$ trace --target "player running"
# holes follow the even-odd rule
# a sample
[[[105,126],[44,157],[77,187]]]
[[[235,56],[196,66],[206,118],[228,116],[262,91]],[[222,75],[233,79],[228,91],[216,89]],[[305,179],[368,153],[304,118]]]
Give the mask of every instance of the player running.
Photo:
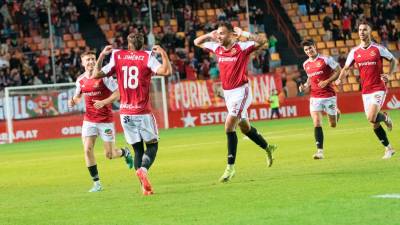
[[[315,43],[312,39],[306,39],[301,44],[305,53],[309,58],[303,63],[303,67],[308,77],[307,82],[303,85],[302,83],[299,87],[300,93],[307,88],[311,88],[310,99],[310,114],[312,118],[314,126],[314,134],[317,147],[317,151],[313,156],[314,159],[323,159],[324,155],[323,144],[324,138],[322,126],[322,112],[326,112],[328,116],[331,128],[336,126],[340,113],[337,107],[337,101],[336,94],[331,83],[338,78],[340,71],[340,65],[331,57],[320,55],[317,51]]]
[[[134,165],[138,177],[141,183],[143,194],[148,195],[153,194],[153,190],[151,185],[147,176],[148,172],[156,157],[159,137],[158,130],[154,116],[151,112],[151,104],[149,94],[152,74],[167,76],[172,72],[171,65],[166,52],[159,46],[155,45],[151,51],[142,50],[144,43],[144,38],[142,34],[137,33],[128,35],[128,50],[113,50],[111,46],[106,46],[100,55],[96,64],[96,70],[100,72],[94,73],[97,78],[102,77],[111,76],[115,73],[117,78],[120,95],[120,115],[126,141],[132,146],[135,152]],[[110,62],[102,68],[101,67],[105,56],[111,54]],[[162,59],[162,64],[156,59],[155,54],[160,54]],[[146,145],[146,152],[144,149],[144,142]]]
[[[82,54],[81,56],[82,64],[85,70],[83,74],[79,76],[76,82],[76,91],[74,97],[68,101],[69,106],[72,107],[80,102],[82,95],[84,96],[86,111],[84,117],[82,128],[82,137],[84,148],[86,165],[94,182],[93,186],[88,192],[97,192],[102,190],[95,157],[94,154],[94,147],[97,136],[101,137],[104,143],[104,151],[106,158],[110,159],[124,157],[129,168],[133,168],[133,160],[128,148],[118,149],[115,146],[115,133],[111,103],[119,98],[118,86],[113,78],[93,79],[91,78],[96,61],[95,53],[90,51]]]
[[[381,112],[381,108],[384,103],[387,90],[385,83],[388,81],[388,77],[393,75],[396,71],[398,62],[392,54],[386,48],[371,41],[371,27],[368,23],[364,22],[359,24],[358,32],[361,42],[361,44],[351,50],[347,58],[344,68],[342,69],[336,84],[340,84],[342,79],[346,77],[350,68],[354,64],[356,64],[360,74],[362,90],[362,96],[364,108],[368,120],[372,125],[375,133],[379,140],[385,147],[385,153],[382,159],[390,159],[395,152],[390,144],[385,131],[379,123],[384,122],[390,132],[393,126],[392,121],[388,114],[385,112]],[[390,69],[388,74],[383,74],[383,67],[382,58],[385,58],[390,61]]]
[[[262,135],[259,134],[256,129],[250,125],[247,113],[247,109],[250,105],[252,100],[252,94],[248,81],[246,69],[250,54],[256,50],[262,47],[266,44],[266,39],[262,37],[251,34],[237,27],[233,28],[231,24],[226,22],[222,22],[218,25],[218,29],[209,33],[196,38],[193,43],[200,48],[209,50],[215,54],[219,65],[220,73],[225,101],[227,107],[228,113],[225,123],[225,130],[227,137],[228,147],[227,166],[220,180],[222,182],[228,182],[235,174],[235,170],[234,166],[236,157],[238,139],[236,132],[237,125],[239,125],[241,132],[267,152],[267,163],[269,167],[273,164],[272,152],[276,149],[276,145],[269,145]],[[236,40],[241,36],[248,38],[251,41],[242,42]]]

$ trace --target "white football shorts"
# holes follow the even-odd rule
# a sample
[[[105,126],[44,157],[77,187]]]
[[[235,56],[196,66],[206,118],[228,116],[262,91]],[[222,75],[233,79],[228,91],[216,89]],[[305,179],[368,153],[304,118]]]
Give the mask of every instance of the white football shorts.
[[[251,89],[249,84],[247,83],[240,87],[234,89],[228,90],[224,90],[224,95],[226,106],[228,111],[228,115],[234,116],[240,118],[240,119],[244,119],[248,118],[247,110],[251,104],[252,100],[252,94]]]
[[[333,115],[331,116],[337,115],[337,97],[335,96],[331,97],[325,98],[317,98],[311,97],[310,100],[310,112],[320,112],[324,111],[325,112],[329,115]]]
[[[121,124],[124,131],[125,138],[128,144],[134,144],[141,141],[148,142],[154,140],[159,140],[158,130],[155,118],[153,114],[131,115],[120,114]]]
[[[83,121],[82,130],[82,137],[99,136],[100,136],[103,141],[106,142],[114,142],[115,138],[115,130],[114,123],[96,123],[87,121]]]
[[[380,110],[383,105],[385,101],[386,96],[386,92],[384,91],[378,91],[368,94],[362,94],[363,104],[365,113],[368,114],[368,111],[371,105],[378,105]]]

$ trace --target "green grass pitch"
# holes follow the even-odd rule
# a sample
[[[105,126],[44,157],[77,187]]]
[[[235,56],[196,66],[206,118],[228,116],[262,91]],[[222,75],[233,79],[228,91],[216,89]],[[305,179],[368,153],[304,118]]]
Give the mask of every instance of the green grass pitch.
[[[400,193],[400,162],[398,154],[388,161],[381,160],[383,149],[362,113],[342,115],[337,129],[329,128],[325,117],[324,126],[326,159],[317,162],[311,158],[315,150],[311,118],[287,119],[252,123],[271,142],[279,145],[272,168],[266,168],[265,155],[255,144],[239,135],[236,175],[230,183],[222,184],[217,181],[226,166],[226,140],[223,125],[161,131],[158,157],[149,174],[156,193],[152,196],[142,196],[137,179],[133,171],[128,170],[122,159],[106,160],[103,155],[101,141],[97,144],[96,149],[99,171],[104,190],[99,193],[87,193],[92,184],[84,162],[82,146],[79,138],[75,138],[4,145],[0,145],[0,224],[56,224],[75,225],[82,224],[99,225],[124,224],[191,225],[226,224],[255,225],[259,224],[284,225],[381,225],[399,225],[400,199],[385,199],[371,197],[375,195]],[[400,123],[400,110],[390,112],[395,124],[394,131],[388,133],[392,145],[400,151],[400,134],[396,122]],[[122,135],[118,135],[117,143],[120,147],[125,143]]]

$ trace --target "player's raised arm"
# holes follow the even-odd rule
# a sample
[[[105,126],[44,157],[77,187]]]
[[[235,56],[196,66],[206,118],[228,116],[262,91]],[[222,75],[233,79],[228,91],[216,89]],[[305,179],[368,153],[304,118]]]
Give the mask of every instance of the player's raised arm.
[[[217,30],[215,30],[211,32],[200,36],[195,39],[194,41],[194,45],[200,48],[206,48],[203,44],[207,41],[212,40],[213,40],[213,41],[217,39]]]
[[[238,27],[234,27],[234,32],[238,37],[243,36],[241,37],[246,37],[248,40],[253,41],[255,42],[255,46],[254,46],[256,49],[264,47],[265,49],[267,46],[267,38],[262,35],[253,34],[249,32],[245,31]]]
[[[112,50],[113,50],[111,45],[107,45],[100,54],[96,62],[92,76],[94,78],[101,78],[106,76],[109,74],[107,74],[102,70],[102,66],[104,58],[112,52]],[[104,68],[111,71],[115,64],[113,57],[111,57],[110,62]]]
[[[168,76],[172,73],[172,67],[167,54],[164,49],[159,46],[160,45],[154,45],[152,51],[155,53],[157,53],[161,55],[162,60],[162,64],[160,65],[156,71],[156,73],[157,75]]]

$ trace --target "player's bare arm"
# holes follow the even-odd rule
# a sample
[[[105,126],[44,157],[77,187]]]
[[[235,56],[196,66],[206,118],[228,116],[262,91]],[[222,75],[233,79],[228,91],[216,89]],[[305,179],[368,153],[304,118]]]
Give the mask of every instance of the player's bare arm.
[[[155,54],[156,53],[160,54],[162,59],[162,63],[160,67],[158,69],[156,73],[158,75],[167,76],[171,74],[172,72],[172,67],[167,54],[164,49],[162,49],[159,45],[155,45],[152,50]]]
[[[341,70],[340,66],[337,66],[334,71],[332,75],[327,79],[323,81],[319,82],[318,86],[321,88],[323,88],[330,84],[332,82],[338,79],[339,75],[341,71]]]
[[[194,45],[201,48],[204,48],[203,44],[207,41],[212,40],[212,41],[216,40],[217,30],[215,30],[211,32],[200,36],[195,39],[194,41]]]
[[[248,40],[256,42],[255,43],[255,48],[266,48],[267,46],[267,39],[262,35],[253,34],[249,32],[245,31],[238,27],[234,27],[234,32],[236,36],[241,37],[239,36],[246,37]]]
[[[79,104],[79,103],[81,99],[82,95],[81,94],[79,95],[73,96],[72,98],[68,100],[68,106],[72,108],[74,106],[78,104]]]
[[[94,107],[97,109],[99,109],[103,107],[112,103],[120,98],[120,94],[118,90],[114,91],[108,98],[101,100],[94,100],[95,104],[94,102]]]
[[[398,62],[395,57],[390,60],[390,68],[388,74],[381,74],[381,77],[384,82],[388,82],[389,81],[389,77],[393,75],[397,70]]]
[[[92,76],[92,78],[102,78],[106,76],[108,76],[103,72],[101,70],[103,63],[104,58],[112,52],[112,45],[107,45],[100,54],[96,62]]]
[[[335,82],[336,85],[340,85],[343,79],[346,78],[349,72],[350,68],[350,66],[346,65],[341,69],[338,79]]]
[[[299,89],[300,92],[302,92],[309,88],[310,86],[310,80],[308,77],[307,80],[304,84],[300,84]]]

